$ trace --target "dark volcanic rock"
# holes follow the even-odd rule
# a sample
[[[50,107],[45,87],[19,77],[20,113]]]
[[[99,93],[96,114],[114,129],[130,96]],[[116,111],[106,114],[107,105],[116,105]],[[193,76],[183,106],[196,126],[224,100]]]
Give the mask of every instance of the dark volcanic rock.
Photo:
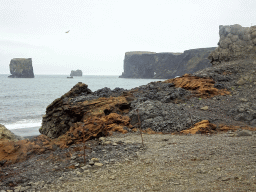
[[[10,68],[10,73],[13,74],[7,77],[14,78],[34,78],[33,68],[32,63],[32,59],[30,58],[27,59],[23,58],[16,58],[12,59],[9,66]]]
[[[209,55],[209,60],[210,58],[212,65],[217,65],[221,63],[222,62],[233,61],[239,59],[251,58],[256,59],[255,55],[256,51],[256,26],[247,27],[243,27],[240,25],[237,24],[233,25],[224,25],[226,26],[220,25],[219,28],[219,34],[220,38],[218,43],[218,47]]]
[[[77,123],[80,125],[84,120],[90,116],[103,116],[108,115],[113,112],[122,113],[119,111],[122,111],[129,107],[129,103],[126,103],[125,99],[108,99],[109,96],[117,97],[123,94],[124,90],[120,88],[116,88],[113,90],[106,88],[100,89],[94,92],[91,91],[86,84],[79,82],[68,92],[61,97],[53,101],[46,109],[46,114],[43,118],[42,122],[42,126],[39,131],[41,133],[51,138],[56,138],[66,133],[73,126]]]
[[[71,77],[76,76],[82,76],[82,70],[75,70],[77,71],[72,70],[70,74]]]
[[[54,138],[64,134],[68,131],[71,125],[76,122],[81,120],[82,117],[85,109],[79,109],[79,112],[75,107],[71,109],[71,105],[70,107],[71,102],[78,102],[80,101],[89,94],[92,93],[91,91],[86,84],[79,82],[68,92],[62,96],[62,97],[55,100],[46,108],[46,115],[43,117],[42,126],[39,130],[39,132],[51,138]],[[71,110],[73,109],[74,111]]]
[[[143,52],[128,52],[125,54],[124,65],[124,73],[119,77],[124,78],[151,78],[166,79],[173,78],[177,76],[181,76],[187,73],[192,73],[197,71],[212,66],[207,58],[209,55],[215,48],[202,48],[200,49],[196,49],[188,50],[183,53],[165,53]]]

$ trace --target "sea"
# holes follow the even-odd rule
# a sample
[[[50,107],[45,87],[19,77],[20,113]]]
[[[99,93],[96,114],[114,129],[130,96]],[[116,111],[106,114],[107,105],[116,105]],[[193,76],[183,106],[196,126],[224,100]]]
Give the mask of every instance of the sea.
[[[35,75],[35,78],[8,78],[8,74],[0,74],[0,123],[15,134],[23,137],[39,135],[39,128],[41,127],[42,117],[45,113],[46,107],[54,101],[55,99],[60,97],[71,89],[76,83],[81,82],[87,84],[89,89],[93,91],[106,87],[113,89],[117,87],[127,89],[138,87],[138,86],[147,84],[153,81],[161,81],[164,79],[134,79],[118,78],[118,76],[101,76],[85,75],[81,77],[67,78],[67,75]]]

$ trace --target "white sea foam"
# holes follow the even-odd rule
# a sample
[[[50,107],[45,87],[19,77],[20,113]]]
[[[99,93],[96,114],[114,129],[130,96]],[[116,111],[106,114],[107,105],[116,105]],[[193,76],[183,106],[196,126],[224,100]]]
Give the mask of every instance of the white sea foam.
[[[36,119],[32,120],[22,120],[15,123],[10,124],[6,124],[5,127],[10,130],[15,129],[29,128],[36,127],[41,127],[41,119],[39,120],[35,120]]]

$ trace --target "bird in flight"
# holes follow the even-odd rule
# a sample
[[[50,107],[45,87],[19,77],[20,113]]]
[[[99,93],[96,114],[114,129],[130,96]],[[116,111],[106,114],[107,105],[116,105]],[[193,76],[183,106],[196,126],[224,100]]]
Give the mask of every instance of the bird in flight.
[[[66,32],[64,33],[69,33],[70,30],[69,30]]]

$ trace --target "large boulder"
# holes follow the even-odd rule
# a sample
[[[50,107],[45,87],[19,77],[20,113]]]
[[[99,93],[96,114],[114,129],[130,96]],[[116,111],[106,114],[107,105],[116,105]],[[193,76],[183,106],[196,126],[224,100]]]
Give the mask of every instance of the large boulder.
[[[13,59],[12,59],[9,66],[10,68],[10,73],[13,74],[8,77],[12,78],[34,78],[34,75],[32,63],[32,59],[30,58],[15,58]]]
[[[86,84],[79,82],[68,92],[61,97],[53,101],[46,109],[46,113],[43,117],[42,126],[39,130],[39,132],[51,138],[56,138],[61,136],[65,134],[69,131],[71,131],[79,127],[87,125],[86,129],[91,126],[98,130],[98,128],[101,129],[101,126],[106,126],[107,129],[114,126],[113,124],[128,123],[128,119],[121,117],[117,115],[111,116],[112,113],[121,114],[128,112],[129,107],[129,103],[126,99],[129,95],[124,96],[125,90],[120,88],[116,88],[113,90],[106,88],[101,89],[94,92],[91,91]]]
[[[77,71],[72,70],[70,74],[70,76],[82,76],[82,70],[75,70]]]
[[[80,121],[83,116],[83,112],[79,106],[75,105],[74,106],[71,104],[73,99],[71,99],[80,96],[86,96],[91,93],[91,90],[87,87],[89,86],[80,82],[79,82],[68,92],[61,97],[53,101],[46,109],[46,114],[43,118],[42,122],[42,126],[39,130],[40,133],[46,135],[51,138],[55,138],[66,133],[74,122]]]

